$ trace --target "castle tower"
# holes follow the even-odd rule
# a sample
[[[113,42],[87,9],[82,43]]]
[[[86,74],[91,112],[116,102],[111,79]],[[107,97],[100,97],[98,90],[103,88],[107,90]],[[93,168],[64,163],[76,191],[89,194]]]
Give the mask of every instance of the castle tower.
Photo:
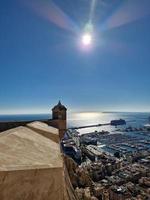
[[[60,101],[59,101],[57,105],[52,108],[52,119],[54,123],[55,127],[59,129],[59,133],[60,139],[62,139],[66,130],[67,126],[67,108],[63,105],[62,105]]]

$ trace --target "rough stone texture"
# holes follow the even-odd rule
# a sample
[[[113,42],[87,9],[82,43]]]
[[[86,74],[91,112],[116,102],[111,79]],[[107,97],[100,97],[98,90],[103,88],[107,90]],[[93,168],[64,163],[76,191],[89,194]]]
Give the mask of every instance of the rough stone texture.
[[[84,196],[84,189],[82,188],[78,188],[78,186],[75,190],[76,195],[78,196],[79,200],[83,200]]]
[[[70,179],[73,186],[75,189],[78,185],[78,178],[76,173],[77,165],[70,157],[64,156],[64,160],[66,165],[67,170],[69,174]]]
[[[73,191],[70,181],[69,177],[65,168],[60,150],[59,144],[44,136],[26,127],[19,127],[17,128],[11,129],[0,134],[0,200],[76,200]],[[51,127],[51,131],[54,135],[56,130]],[[45,126],[40,124],[41,126],[45,128]],[[39,127],[38,123],[37,130]]]
[[[78,196],[79,200],[98,200],[98,198],[95,198],[97,197],[91,195],[91,192],[89,187],[82,189],[84,188],[79,188],[77,187],[75,191],[77,196]]]
[[[78,183],[80,187],[91,187],[92,185],[92,181],[87,171],[87,170],[80,168],[79,168],[76,170],[78,178]]]
[[[60,151],[60,148],[58,144],[47,138],[42,136],[28,128],[24,127],[17,127],[19,128],[11,129],[0,134],[0,171],[5,170],[3,171],[12,170],[22,169],[49,168],[58,168],[63,166],[63,163]]]
[[[46,124],[41,122],[35,121],[37,122],[34,122],[27,124],[27,128],[28,127],[33,130],[42,135],[48,138],[57,143],[59,143],[60,139],[59,141],[59,133],[58,129],[51,126],[49,126]]]
[[[71,158],[65,156],[64,158],[68,172],[69,172],[69,176],[71,181],[74,188],[79,187],[79,188],[82,187],[90,187],[92,185],[92,181],[87,171],[87,170],[84,169],[79,167],[78,166]]]
[[[19,126],[24,126],[28,123],[34,122],[32,121],[13,121],[7,122],[3,121],[5,122],[0,122],[0,132],[5,131],[10,129],[15,128]]]
[[[2,122],[4,121],[0,121],[0,132],[1,132],[14,128],[21,126],[25,126],[30,123],[35,122],[32,120],[28,120],[30,121],[7,121],[9,122],[6,121]],[[53,126],[53,120],[51,119],[46,119],[44,120],[40,120],[40,122],[48,124],[49,126]]]
[[[79,200],[96,200],[104,198],[106,200],[110,199],[109,198],[109,196],[108,192],[105,196],[104,188],[100,185],[102,184],[95,184],[90,177],[88,170],[83,167],[79,166],[70,158],[66,156],[64,156],[65,163],[68,170],[70,179],[75,190],[75,193]],[[104,192],[104,196],[103,194]]]
[[[91,200],[91,197],[90,188],[88,187],[84,189],[84,200]]]
[[[59,134],[61,140],[64,136],[65,131],[66,133],[67,125],[67,121],[62,119],[53,119],[53,120],[49,122],[51,126],[55,127],[59,129]]]
[[[63,200],[68,199],[66,194],[66,196],[65,197],[63,182],[63,170],[59,168],[57,169],[52,169],[48,168],[50,169],[23,170],[11,171],[0,172],[0,200],[52,200],[59,200],[59,199]]]

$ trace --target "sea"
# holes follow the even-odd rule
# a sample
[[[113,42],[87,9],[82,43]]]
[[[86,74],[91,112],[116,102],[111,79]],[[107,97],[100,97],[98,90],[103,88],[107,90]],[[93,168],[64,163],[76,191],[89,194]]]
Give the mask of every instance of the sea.
[[[150,113],[121,112],[75,112],[73,113],[68,113],[68,117],[67,121],[68,123],[68,127],[74,127],[90,125],[94,125],[99,124],[108,123],[112,120],[124,119],[127,122],[126,127],[130,127],[140,128],[142,127],[149,122]],[[25,115],[0,115],[0,121],[20,121],[33,120],[38,121],[36,120],[50,119],[52,115],[48,114],[27,114]],[[100,126],[102,127],[87,128],[79,130],[80,133],[82,134],[91,132],[96,131],[106,130],[107,131],[114,131],[119,127],[104,126]]]

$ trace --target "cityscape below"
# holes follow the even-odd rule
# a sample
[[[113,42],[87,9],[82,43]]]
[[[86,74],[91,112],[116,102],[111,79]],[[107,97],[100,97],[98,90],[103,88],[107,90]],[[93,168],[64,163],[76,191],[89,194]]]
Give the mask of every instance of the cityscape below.
[[[74,126],[80,124],[79,129],[78,127],[69,129],[66,136],[62,142],[62,146],[65,153],[71,157],[79,164],[78,175],[83,171],[90,179],[82,181],[78,186],[74,186],[80,199],[86,199],[87,192],[88,193],[92,194],[98,199],[105,200],[150,200],[150,113],[102,113],[95,121],[89,116],[88,128],[84,127],[86,119],[82,119],[78,118],[78,122],[74,121]],[[94,186],[87,187],[91,179],[94,183]],[[90,129],[90,120],[92,121]],[[96,125],[99,121],[101,124]],[[85,131],[81,131],[82,127]],[[72,171],[70,174],[72,178]],[[91,191],[93,187],[93,193]]]

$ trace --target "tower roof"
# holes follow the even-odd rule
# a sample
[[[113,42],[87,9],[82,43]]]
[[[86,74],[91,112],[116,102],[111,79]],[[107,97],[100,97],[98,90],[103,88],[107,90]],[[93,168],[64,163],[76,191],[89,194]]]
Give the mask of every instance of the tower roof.
[[[67,110],[67,109],[63,104],[62,106],[61,101],[59,101],[57,105],[53,107],[52,111],[53,110]]]

